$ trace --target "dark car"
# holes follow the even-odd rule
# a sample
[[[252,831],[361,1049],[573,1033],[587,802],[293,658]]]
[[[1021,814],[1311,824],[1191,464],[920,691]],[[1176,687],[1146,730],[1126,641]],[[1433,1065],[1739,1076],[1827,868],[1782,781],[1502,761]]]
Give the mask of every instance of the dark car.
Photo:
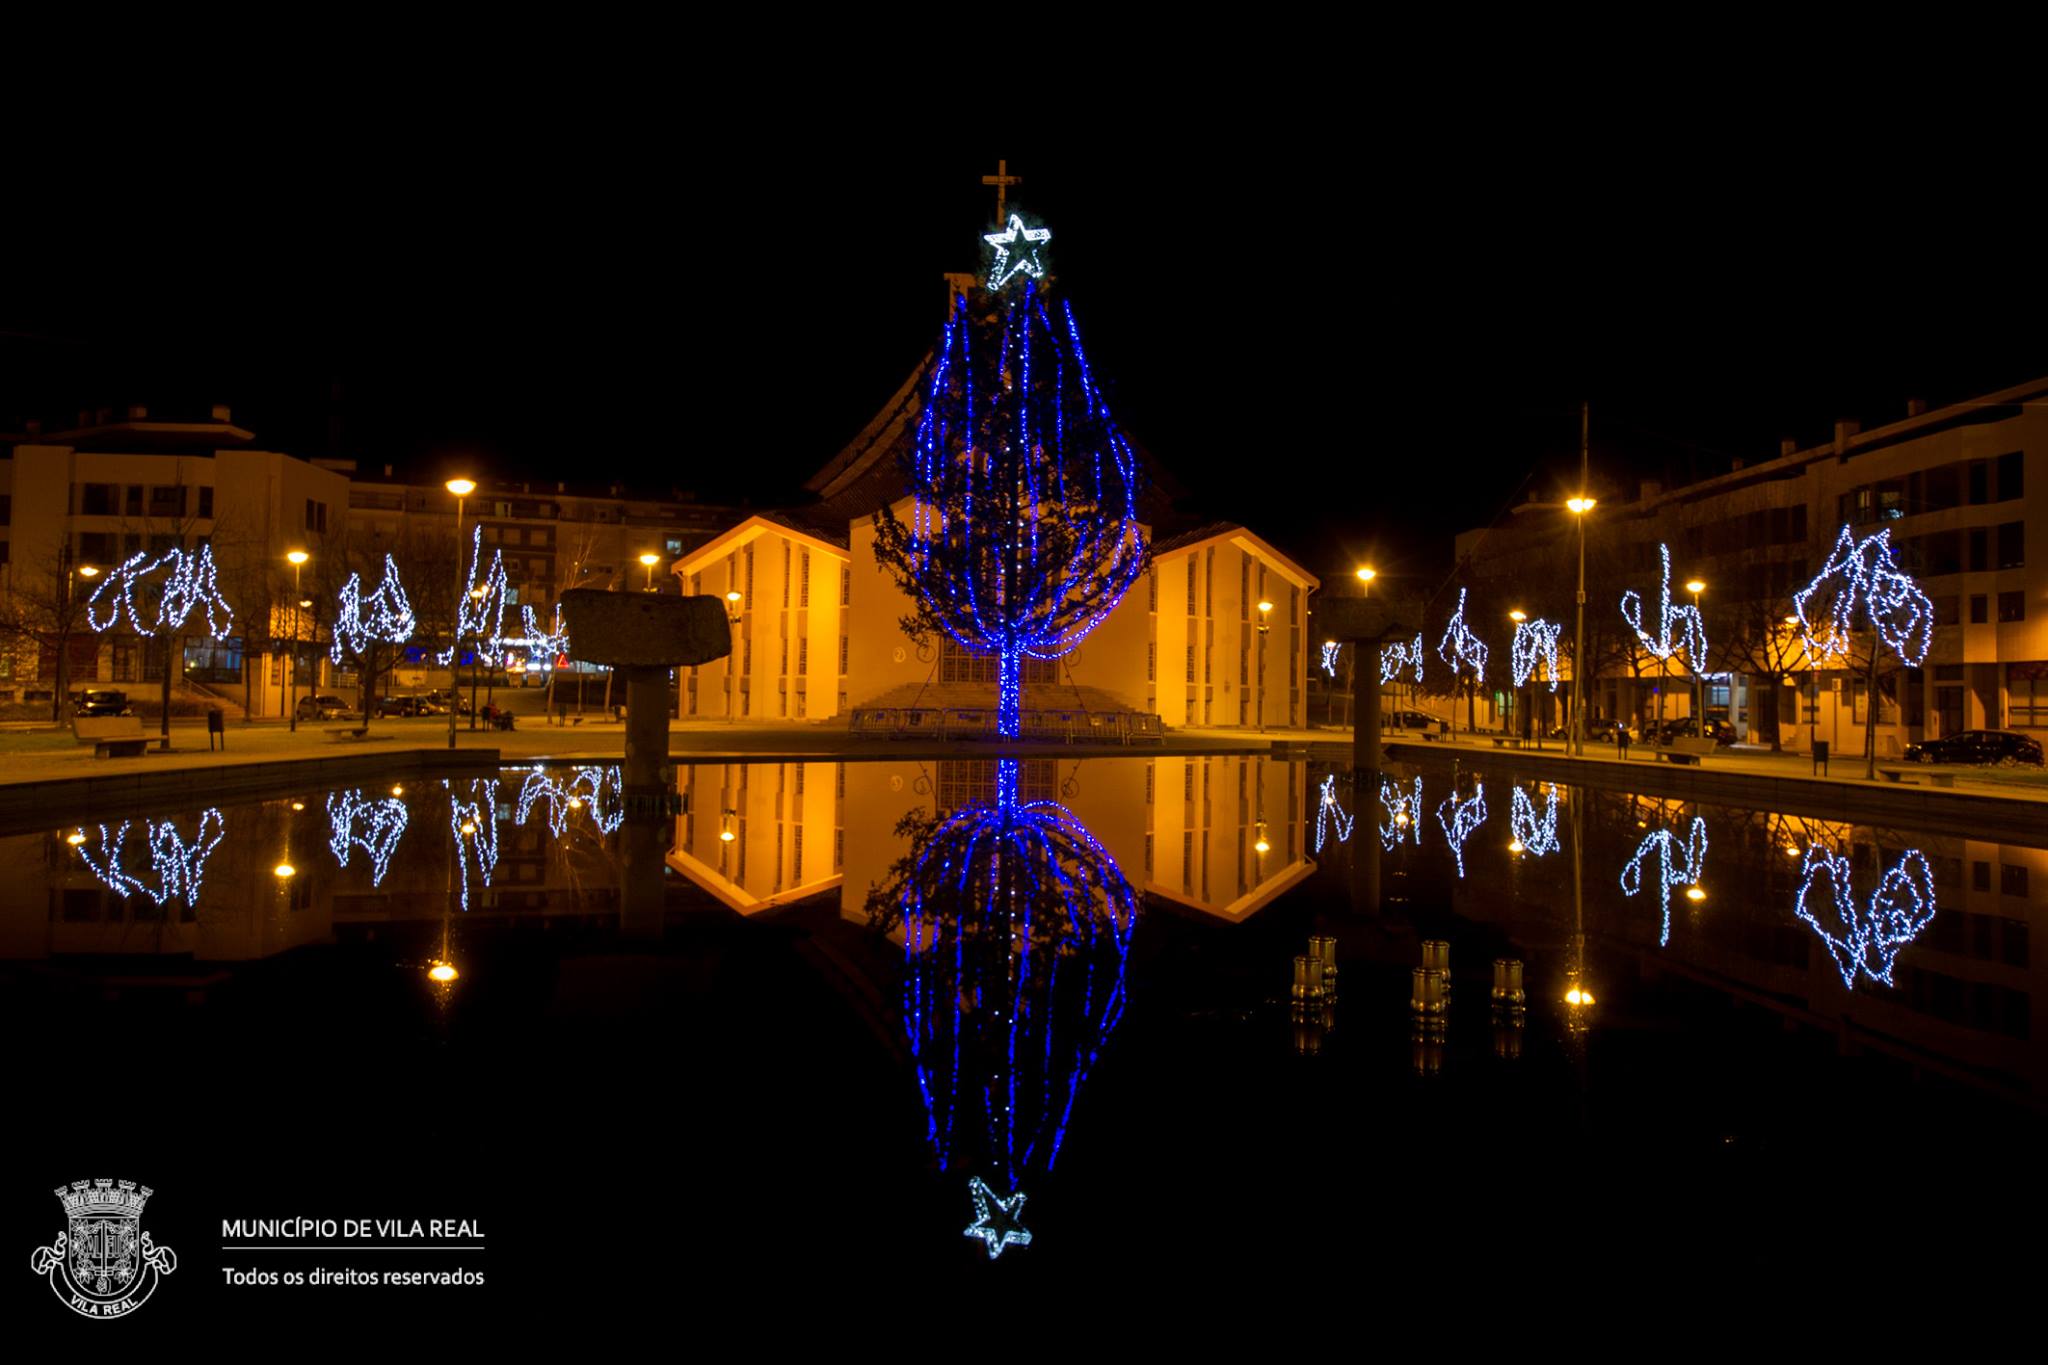
[[[2044,760],[2042,743],[2028,735],[2006,730],[1965,730],[1950,736],[1926,740],[1909,745],[1905,751],[1905,760],[1919,763],[1976,764],[2004,763],[2042,765]]]
[[[1619,734],[1626,731],[1633,738],[1634,732],[1625,721],[1613,718],[1599,718],[1588,721],[1585,738],[1589,741],[1599,741],[1609,743],[1615,743]],[[1568,726],[1559,728],[1568,731]]]
[[[330,694],[309,695],[299,700],[295,714],[299,721],[316,720],[354,719],[354,711],[343,698]]]
[[[447,708],[443,703],[429,695],[403,695],[379,698],[377,705],[377,714],[381,717],[420,717],[445,715]]]
[[[1382,728],[1390,728],[1424,730],[1435,729],[1438,724],[1436,719],[1421,712],[1410,710],[1398,710],[1389,715],[1382,715]]]
[[[1654,744],[1667,745],[1676,738],[1699,738],[1700,732],[1698,718],[1686,717],[1664,722],[1661,727],[1651,726]],[[1736,729],[1731,722],[1720,719],[1710,719],[1706,722],[1708,735],[1721,747],[1732,746],[1738,738]]]
[[[73,715],[84,717],[122,716],[135,714],[124,692],[107,689],[85,689],[73,695]]]

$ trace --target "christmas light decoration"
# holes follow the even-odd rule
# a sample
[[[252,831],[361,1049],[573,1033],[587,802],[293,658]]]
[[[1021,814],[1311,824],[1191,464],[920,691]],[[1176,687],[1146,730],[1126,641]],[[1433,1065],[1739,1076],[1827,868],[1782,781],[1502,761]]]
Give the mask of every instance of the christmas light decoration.
[[[1793,596],[1794,611],[1808,655],[1818,660],[1848,654],[1859,606],[1870,627],[1906,668],[1921,665],[1931,644],[1934,613],[1932,601],[1896,564],[1887,530],[1881,530],[1859,542],[1845,524],[1827,561],[1806,587]]]
[[[1022,661],[1066,656],[1111,613],[1149,561],[1149,546],[1138,517],[1139,457],[1116,427],[1089,367],[1070,307],[1056,324],[1035,284],[1027,282],[1018,297],[992,310],[987,300],[958,297],[932,361],[926,399],[905,468],[912,507],[907,524],[886,506],[876,514],[876,556],[917,604],[914,627],[940,632],[968,653],[997,658],[997,732],[1005,738],[1021,734]]]
[[[1702,817],[1694,817],[1683,844],[1668,827],[1653,831],[1645,837],[1621,872],[1620,883],[1623,894],[1632,897],[1641,892],[1644,865],[1654,851],[1659,867],[1658,884],[1662,918],[1659,946],[1668,945],[1670,929],[1670,890],[1676,886],[1696,887],[1703,875],[1707,847],[1706,824]],[[1682,860],[1677,856],[1682,850]]]
[[[538,624],[531,605],[521,606],[524,637],[514,643],[526,648],[535,656],[545,658],[551,668],[555,661],[568,653],[569,638],[561,618],[561,609],[558,603],[554,610],[552,628],[543,630]]]
[[[901,919],[905,958],[903,1015],[930,1142],[941,1169],[982,1164],[966,1150],[971,1142],[1012,1190],[1026,1168],[1050,1172],[1063,1142],[1080,1088],[1123,1013],[1128,950],[1138,915],[1138,897],[1114,859],[1069,809],[1053,800],[1020,800],[1018,760],[996,762],[994,795],[943,814],[914,843],[899,884],[885,896]]]
[[[1683,649],[1688,667],[1698,677],[1713,677],[1703,670],[1708,647],[1702,615],[1695,606],[1672,604],[1670,592],[1671,571],[1668,545],[1660,543],[1661,576],[1658,603],[1657,631],[1654,635],[1642,625],[1643,599],[1634,589],[1624,592],[1620,600],[1621,614],[1648,653],[1661,660],[1668,660]]]
[[[448,649],[436,655],[437,663],[445,667],[455,660],[462,638],[475,639],[478,658],[488,666],[495,666],[502,654],[503,619],[509,596],[509,584],[503,564],[502,550],[494,551],[492,563],[479,580],[482,528],[480,524],[473,528],[471,562],[457,605],[455,639]]]
[[[218,588],[217,573],[210,545],[203,545],[196,554],[174,547],[153,558],[146,552],[134,555],[103,578],[87,602],[87,623],[94,632],[105,632],[126,619],[130,629],[138,635],[149,636],[181,630],[194,610],[203,607],[210,636],[217,640],[226,638],[233,626],[233,611]],[[147,614],[135,598],[135,589],[157,573],[163,573],[153,607]]]
[[[1488,652],[1486,645],[1467,626],[1464,615],[1468,590],[1461,588],[1457,607],[1449,621],[1437,647],[1438,656],[1456,673],[1463,667],[1471,667],[1476,683],[1483,684]]]
[[[1411,642],[1394,642],[1382,647],[1380,654],[1380,682],[1384,685],[1398,678],[1403,670],[1412,666],[1414,683],[1420,684],[1423,680],[1424,656],[1422,635],[1418,632]]]
[[[1012,213],[1004,230],[983,235],[983,240],[994,249],[994,258],[988,278],[988,288],[1000,291],[1018,273],[1026,274],[1035,280],[1043,277],[1044,269],[1038,253],[1039,247],[1050,240],[1050,230],[1043,228],[1027,228],[1019,215]]]
[[[1465,875],[1462,851],[1464,844],[1488,817],[1483,782],[1475,779],[1471,798],[1461,798],[1455,788],[1437,808],[1437,818],[1452,848],[1459,878]]]
[[[1795,903],[1795,913],[1820,935],[1847,988],[1853,989],[1859,971],[1890,987],[1897,954],[1929,925],[1937,911],[1932,871],[1920,850],[1906,850],[1899,863],[1885,871],[1866,911],[1857,906],[1851,881],[1852,863],[1817,844],[1807,849],[1802,865],[1802,880]],[[1808,898],[1822,880],[1829,886],[1828,904],[1817,909]],[[1832,927],[1822,922],[1822,914],[1831,916]]]
[[[1315,848],[1319,854],[1324,848],[1327,828],[1334,827],[1339,843],[1347,842],[1353,831],[1355,818],[1344,811],[1336,795],[1336,777],[1334,773],[1326,776],[1321,785],[1316,827]]]
[[[373,888],[380,886],[392,856],[408,824],[408,813],[404,802],[394,796],[368,800],[359,788],[342,792],[331,792],[325,801],[330,823],[330,848],[341,868],[348,867],[353,849],[360,848],[370,856]]]
[[[361,657],[374,642],[401,644],[411,639],[417,623],[391,555],[385,555],[383,580],[367,600],[362,596],[360,574],[352,572],[340,590],[330,653],[331,663],[341,665],[349,651]]]
[[[497,802],[499,783],[497,779],[472,779],[469,784],[469,800],[458,799],[454,793],[452,781],[444,779],[443,785],[449,794],[449,814],[453,856],[459,873],[459,903],[464,913],[470,909],[470,864],[474,860],[480,884],[488,888],[498,859]]]
[[[1522,687],[1534,676],[1537,664],[1542,663],[1552,693],[1557,691],[1560,679],[1557,646],[1562,626],[1540,618],[1517,623],[1511,647],[1511,670],[1514,687]]]
[[[1321,667],[1327,676],[1333,678],[1337,676],[1337,662],[1341,648],[1341,641],[1326,641],[1321,648]]]
[[[1031,1242],[1031,1233],[1022,1226],[1021,1215],[1027,1196],[1020,1189],[1006,1200],[1000,1197],[977,1175],[970,1180],[969,1189],[976,1207],[976,1220],[964,1230],[964,1235],[983,1239],[990,1260],[994,1260],[1010,1245],[1026,1246]]]
[[[547,802],[547,820],[552,836],[562,838],[571,811],[588,810],[599,834],[610,835],[624,820],[623,773],[619,766],[583,766],[575,768],[566,779],[558,778],[543,767],[535,767],[524,780],[515,807],[515,823],[525,824],[536,802]]]
[[[196,909],[200,900],[205,863],[224,837],[225,818],[218,808],[202,811],[190,842],[184,840],[171,821],[144,821],[144,840],[150,860],[153,885],[122,867],[132,821],[124,821],[110,834],[105,824],[99,825],[97,854],[82,840],[72,844],[93,876],[122,898],[144,895],[159,907],[181,900],[188,909]]]
[[[1533,800],[1525,789],[1518,785],[1512,789],[1510,821],[1512,836],[1523,851],[1539,858],[1559,848],[1556,831],[1559,789],[1556,783],[1548,783],[1545,808],[1539,818]]]
[[[1419,846],[1422,832],[1423,792],[1422,777],[1413,778],[1413,795],[1406,794],[1391,779],[1383,778],[1379,797],[1384,816],[1379,828],[1383,848],[1391,850],[1403,841],[1404,834]]]

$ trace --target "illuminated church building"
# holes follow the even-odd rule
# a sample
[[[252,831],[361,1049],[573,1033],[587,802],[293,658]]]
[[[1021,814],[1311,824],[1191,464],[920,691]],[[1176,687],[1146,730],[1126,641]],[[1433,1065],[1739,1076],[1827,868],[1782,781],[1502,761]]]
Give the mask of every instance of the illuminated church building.
[[[849,720],[864,729],[864,710],[994,708],[997,660],[968,653],[943,637],[915,642],[900,627],[913,605],[874,557],[875,515],[885,504],[909,515],[901,457],[913,441],[929,378],[928,354],[872,421],[805,485],[818,499],[802,507],[751,515],[673,562],[683,592],[724,598],[736,623],[730,658],[681,672],[679,710],[683,718],[759,720]],[[1150,715],[1174,727],[1286,727],[1304,725],[1309,662],[1306,615],[1317,578],[1241,524],[1194,525],[1174,511],[1171,477],[1147,458],[1139,513],[1154,554],[1152,568],[1074,651],[1058,659],[1024,661],[1024,710]],[[972,282],[965,276],[947,276],[955,292]]]

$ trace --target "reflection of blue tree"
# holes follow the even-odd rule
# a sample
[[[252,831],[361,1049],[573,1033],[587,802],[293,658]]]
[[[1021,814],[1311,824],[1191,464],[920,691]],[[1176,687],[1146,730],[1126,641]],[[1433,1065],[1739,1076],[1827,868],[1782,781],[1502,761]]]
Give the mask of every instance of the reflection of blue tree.
[[[1326,776],[1321,786],[1316,825],[1315,848],[1319,854],[1323,851],[1329,830],[1333,826],[1339,843],[1349,841],[1356,819],[1344,810],[1339,800],[1336,789],[1337,778],[1334,773]]]
[[[1546,803],[1539,818],[1532,797],[1519,785],[1512,789],[1510,820],[1513,838],[1523,850],[1539,858],[1560,847],[1556,833],[1558,798],[1558,785],[1549,783]]]
[[[1472,796],[1463,798],[1455,788],[1437,808],[1437,817],[1453,852],[1459,878],[1465,875],[1462,850],[1465,844],[1488,817],[1483,781],[1474,779]]]
[[[404,802],[395,796],[368,801],[359,788],[342,792],[330,792],[325,805],[330,819],[330,847],[340,867],[349,866],[352,848],[361,848],[370,856],[372,867],[372,887],[380,886],[391,857],[407,826],[408,816]]]
[[[1422,830],[1422,778],[1418,776],[1413,779],[1412,795],[1404,792],[1401,787],[1390,779],[1383,778],[1380,791],[1380,803],[1385,814],[1379,830],[1384,849],[1392,850],[1407,836],[1419,847]]]
[[[1082,1082],[1123,1012],[1127,953],[1137,917],[1137,896],[1112,856],[1065,806],[1050,800],[1020,801],[1018,761],[998,760],[994,795],[938,817],[900,867],[901,885],[892,889],[905,934],[905,1025],[927,1115],[927,1134],[942,1169],[973,1164],[978,1149],[1009,1190],[1027,1170],[1052,1170]]]
[[[474,860],[481,886],[488,887],[494,874],[498,856],[497,805],[499,782],[493,779],[471,779],[468,800],[457,796],[452,781],[443,780],[450,797],[449,817],[454,856],[459,876],[460,906],[466,912],[470,907],[470,862]]]
[[[190,909],[197,909],[205,864],[224,836],[224,815],[216,808],[202,812],[190,842],[185,841],[170,821],[143,821],[154,885],[124,869],[127,841],[133,822],[123,821],[111,834],[105,825],[100,825],[97,855],[82,839],[76,844],[81,860],[104,885],[124,898],[145,894],[158,907],[180,899]]]
[[[1884,985],[1893,985],[1893,969],[1898,952],[1926,928],[1935,915],[1936,901],[1931,870],[1923,853],[1909,849],[1898,864],[1884,872],[1867,908],[1857,905],[1851,883],[1851,863],[1817,844],[1806,851],[1802,864],[1802,881],[1795,904],[1795,913],[1821,936],[1846,986],[1853,989],[1859,971]],[[1811,894],[1820,881],[1828,884],[1830,895],[1824,900]]]
[[[1703,875],[1705,854],[1707,850],[1706,826],[1703,818],[1695,817],[1683,842],[1671,829],[1654,830],[1644,838],[1619,875],[1623,894],[1633,897],[1641,892],[1644,866],[1654,852],[1658,861],[1658,891],[1662,912],[1660,946],[1668,944],[1670,928],[1670,890],[1677,885],[1696,887]]]
[[[570,812],[587,810],[600,835],[610,835],[624,819],[622,774],[619,765],[602,766],[588,765],[576,767],[565,778],[543,767],[535,767],[524,780],[516,804],[515,821],[523,826],[537,803],[545,802],[550,833],[558,839],[563,835]]]

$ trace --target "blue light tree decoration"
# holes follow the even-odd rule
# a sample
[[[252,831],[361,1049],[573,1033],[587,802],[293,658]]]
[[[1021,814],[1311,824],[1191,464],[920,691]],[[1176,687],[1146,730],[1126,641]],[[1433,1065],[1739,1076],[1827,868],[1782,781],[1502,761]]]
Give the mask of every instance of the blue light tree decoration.
[[[1035,251],[1044,234],[1021,244],[1004,233],[990,236],[1001,255],[987,285],[957,296],[933,357],[914,442],[902,457],[911,507],[907,521],[887,506],[876,515],[875,554],[915,607],[901,625],[916,640],[939,633],[963,650],[997,660],[998,734],[1013,738],[1021,732],[1023,663],[1066,656],[1108,616],[1149,563],[1150,541],[1137,516],[1141,473],[1136,452],[1118,429],[1086,359],[1071,307],[1047,308]]]
[[[1687,886],[1690,891],[1697,890],[1704,871],[1704,860],[1707,850],[1706,824],[1703,818],[1694,817],[1684,841],[1668,828],[1655,830],[1644,838],[1619,875],[1623,894],[1632,897],[1641,893],[1645,866],[1654,853],[1658,866],[1658,887],[1662,916],[1659,945],[1667,946],[1670,932],[1670,890],[1676,886]]]
[[[337,665],[343,664],[350,653],[363,657],[377,643],[403,644],[412,638],[417,622],[391,555],[384,558],[385,578],[367,598],[363,597],[360,574],[353,571],[340,589],[329,660]]]
[[[168,662],[180,656],[176,640],[195,611],[203,610],[209,635],[216,640],[226,639],[233,627],[234,612],[220,591],[210,544],[202,545],[196,553],[174,547],[152,556],[148,551],[136,554],[105,576],[86,603],[87,624],[94,632],[106,632],[125,619],[136,635],[168,637],[161,683],[161,746],[168,750],[172,686],[176,669]],[[137,600],[137,587],[144,588],[142,600]]]
[[[572,813],[586,811],[600,835],[610,835],[624,820],[624,796],[621,766],[584,765],[574,768],[565,779],[544,767],[535,767],[524,780],[515,806],[515,822],[524,825],[536,805],[545,801],[547,821],[552,837],[561,838]]]
[[[1383,686],[1399,678],[1402,672],[1412,667],[1414,683],[1419,685],[1424,679],[1424,653],[1421,635],[1418,631],[1411,642],[1396,641],[1382,647],[1380,654],[1380,681]],[[1481,655],[1483,668],[1484,646],[1480,645]]]
[[[1866,911],[1855,902],[1850,861],[1817,844],[1807,849],[1802,865],[1802,880],[1795,903],[1795,913],[1820,935],[1846,987],[1853,990],[1859,973],[1890,987],[1897,954],[1931,923],[1937,908],[1930,865],[1919,850],[1908,850],[1897,865],[1885,871]],[[1815,906],[1813,892],[1824,881],[1830,893],[1822,904]]]
[[[460,908],[466,913],[470,907],[471,865],[475,866],[480,884],[486,889],[490,886],[498,858],[497,806],[499,782],[493,779],[470,779],[467,799],[457,796],[453,781],[444,779],[443,785],[448,794],[452,852],[458,874]]]
[[[1325,675],[1333,679],[1337,678],[1337,664],[1342,650],[1342,642],[1334,641],[1325,641],[1321,648],[1320,666]]]
[[[1859,615],[1880,644],[1908,668],[1919,667],[1931,646],[1934,611],[1932,601],[1896,563],[1887,529],[1858,541],[1846,524],[1840,531],[1834,549],[1814,579],[1791,599],[1806,650],[1814,661],[1849,657]],[[1868,654],[1868,688],[1873,704],[1867,707],[1866,730],[1867,777],[1875,779],[1875,730],[1878,718],[1877,677],[1881,650],[1874,644]]]
[[[495,666],[501,656],[504,611],[509,603],[509,583],[503,563],[502,550],[495,550],[488,571],[481,566],[481,543],[482,525],[473,528],[471,561],[456,607],[455,636],[448,649],[436,655],[437,664],[448,667],[458,655],[462,638],[474,639],[478,658],[487,666]]]
[[[1632,589],[1624,592],[1620,600],[1620,613],[1647,652],[1661,661],[1667,661],[1682,650],[1692,671],[1699,676],[1710,676],[1703,672],[1708,646],[1702,615],[1694,606],[1673,604],[1670,592],[1671,569],[1668,545],[1659,543],[1661,573],[1655,633],[1644,626],[1643,619],[1644,603],[1641,594]]]
[[[1018,760],[1000,759],[992,793],[912,830],[912,848],[869,904],[904,932],[904,1018],[926,1121],[926,1135],[942,1170],[986,1165],[971,1178],[980,1217],[966,1234],[984,1238],[990,1258],[1029,1237],[988,1236],[990,1228],[1012,1225],[1026,1174],[1052,1172],[1082,1084],[1124,1012],[1126,961],[1139,910],[1136,893],[1111,855],[1069,809],[1054,800],[1021,798]]]
[[[1470,669],[1472,690],[1468,695],[1468,705],[1475,704],[1476,689],[1484,684],[1484,676],[1488,655],[1487,646],[1468,626],[1464,617],[1468,591],[1461,587],[1457,607],[1447,624],[1437,647],[1438,656],[1451,669],[1453,676],[1453,703],[1450,709],[1453,729],[1455,725],[1455,691],[1464,671]],[[1468,729],[1472,718],[1468,714]]]
[[[1511,670],[1514,686],[1520,689],[1535,676],[1540,663],[1549,683],[1549,691],[1556,693],[1560,681],[1557,645],[1562,626],[1539,618],[1518,623],[1511,647]]]

